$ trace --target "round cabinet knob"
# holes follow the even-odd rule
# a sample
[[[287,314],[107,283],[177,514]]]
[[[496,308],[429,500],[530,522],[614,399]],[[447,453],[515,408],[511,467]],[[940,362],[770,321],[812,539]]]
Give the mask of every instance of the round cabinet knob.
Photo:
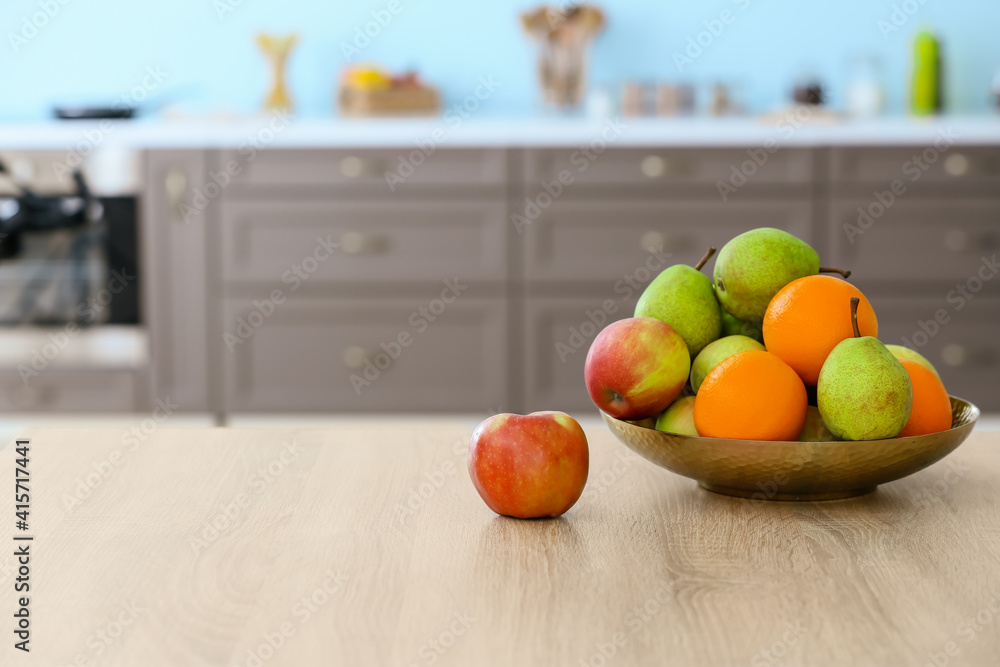
[[[954,344],[947,344],[942,350],[941,357],[943,362],[947,365],[953,367],[959,367],[965,364],[967,355],[965,349],[962,345]]]
[[[657,178],[662,176],[666,170],[666,163],[662,157],[655,155],[648,155],[641,161],[640,168],[641,172],[648,178]]]
[[[965,175],[969,169],[969,160],[964,154],[956,153],[946,157],[944,164],[945,171],[950,175],[954,177],[959,177]]]
[[[640,238],[640,244],[643,249],[650,252],[656,251],[663,252],[666,241],[664,234],[656,231],[648,231]]]
[[[347,156],[341,159],[339,167],[340,173],[347,178],[356,178],[362,175],[364,169],[364,165],[362,160],[356,156]]]
[[[367,359],[368,356],[366,351],[362,347],[356,346],[348,346],[343,352],[342,357],[345,365],[350,368],[356,369],[362,367]]]
[[[346,232],[341,236],[340,243],[341,250],[346,254],[355,255],[359,254],[364,250],[365,244],[365,239],[363,235],[357,232]]]
[[[953,252],[962,252],[967,248],[968,242],[966,231],[958,229],[948,230],[945,236],[944,243],[946,248]]]

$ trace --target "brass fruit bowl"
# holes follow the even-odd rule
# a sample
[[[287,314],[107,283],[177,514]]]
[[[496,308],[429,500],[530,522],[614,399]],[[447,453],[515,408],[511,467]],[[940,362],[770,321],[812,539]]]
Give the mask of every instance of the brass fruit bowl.
[[[808,442],[739,440],[688,436],[661,432],[637,422],[623,421],[602,413],[607,426],[618,439],[644,458],[673,472],[697,480],[703,488],[722,494],[762,500],[809,501],[842,499],[872,492],[878,485],[908,476],[938,461],[956,449],[971,433],[980,414],[976,406],[960,398],[951,397],[953,416],[952,428],[946,431],[922,436],[866,441]]]

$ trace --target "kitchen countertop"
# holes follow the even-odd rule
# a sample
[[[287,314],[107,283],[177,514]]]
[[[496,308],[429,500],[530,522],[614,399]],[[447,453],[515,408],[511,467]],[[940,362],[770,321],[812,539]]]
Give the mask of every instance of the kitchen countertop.
[[[663,665],[921,665],[939,655],[962,665],[993,665],[1000,652],[1000,433],[976,431],[957,452],[928,469],[858,499],[814,504],[753,502],[716,495],[636,457],[595,422],[586,422],[592,453],[590,480],[582,500],[560,520],[521,521],[495,516],[478,498],[466,474],[464,458],[473,423],[463,420],[354,419],[323,428],[191,429],[150,428],[131,433],[120,430],[34,430],[31,445],[31,654],[13,650],[10,629],[1,651],[4,665],[266,665]],[[13,606],[13,494],[6,497],[0,614],[10,620]],[[0,450],[0,479],[14,479],[12,446]]]
[[[358,120],[265,117],[246,117],[230,120],[51,121],[25,124],[0,124],[0,150],[75,150],[84,155],[96,148],[237,148],[241,146],[313,148],[392,147],[417,145],[457,147],[580,147],[602,138],[617,146],[759,146],[770,140],[784,146],[882,145],[931,145],[945,133],[956,145],[1000,145],[1000,116],[989,116],[928,119],[888,118],[864,121],[826,122],[803,120],[790,111],[783,117],[720,119],[690,118],[597,120],[551,117],[495,118],[449,115],[432,119]]]

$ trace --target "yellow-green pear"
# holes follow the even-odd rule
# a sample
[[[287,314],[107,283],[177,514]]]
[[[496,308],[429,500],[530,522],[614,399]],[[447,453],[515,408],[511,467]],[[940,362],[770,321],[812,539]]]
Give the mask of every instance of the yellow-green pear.
[[[875,440],[895,437],[907,423],[912,406],[912,388],[908,373],[897,358],[877,338],[860,335],[857,322],[858,297],[851,297],[851,309],[854,337],[843,340],[832,350],[821,369],[817,385],[818,408],[824,422],[834,436],[842,440]]]
[[[679,333],[686,343],[693,359],[708,343],[717,339],[721,331],[721,313],[711,280],[700,271],[715,252],[715,248],[710,248],[704,258],[694,267],[683,265],[675,265],[664,270],[648,285],[638,300],[634,317],[652,317],[667,323]]]
[[[697,436],[699,435],[695,426],[693,413],[695,400],[694,396],[685,396],[678,399],[667,408],[656,420],[655,429],[660,431],[684,435]]]

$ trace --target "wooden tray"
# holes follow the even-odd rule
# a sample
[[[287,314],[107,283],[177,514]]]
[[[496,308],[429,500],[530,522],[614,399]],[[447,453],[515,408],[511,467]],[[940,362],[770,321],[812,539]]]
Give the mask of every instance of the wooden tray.
[[[338,107],[340,115],[347,117],[406,116],[433,116],[440,112],[441,107],[439,91],[430,87],[411,88],[392,88],[380,91],[364,91],[343,87],[338,92]]]

